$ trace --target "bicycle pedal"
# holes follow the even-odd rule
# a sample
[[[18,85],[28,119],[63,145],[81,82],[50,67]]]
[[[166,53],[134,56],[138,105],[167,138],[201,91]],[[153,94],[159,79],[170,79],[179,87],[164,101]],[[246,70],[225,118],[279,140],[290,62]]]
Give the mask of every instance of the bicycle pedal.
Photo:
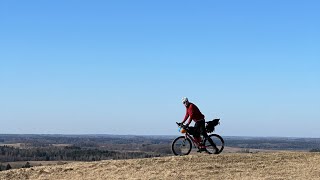
[[[198,152],[202,153],[200,152],[206,152],[206,149],[205,148],[200,148],[202,149],[198,149],[197,153]]]

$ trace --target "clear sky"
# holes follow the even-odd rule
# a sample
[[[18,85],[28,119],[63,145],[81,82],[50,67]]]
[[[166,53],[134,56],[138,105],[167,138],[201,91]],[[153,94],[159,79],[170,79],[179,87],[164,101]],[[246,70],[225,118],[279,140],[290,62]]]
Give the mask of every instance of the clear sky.
[[[176,123],[184,118],[185,110],[180,99],[185,95],[198,106],[207,119],[221,118],[221,124],[217,129],[217,133],[227,136],[275,136],[298,137],[320,137],[320,115],[320,1],[270,0],[266,1],[248,0],[214,1],[175,1],[169,0],[153,1],[149,0],[85,1],[75,0],[29,1],[5,0],[0,2],[0,133],[108,134],[165,135],[178,135]]]

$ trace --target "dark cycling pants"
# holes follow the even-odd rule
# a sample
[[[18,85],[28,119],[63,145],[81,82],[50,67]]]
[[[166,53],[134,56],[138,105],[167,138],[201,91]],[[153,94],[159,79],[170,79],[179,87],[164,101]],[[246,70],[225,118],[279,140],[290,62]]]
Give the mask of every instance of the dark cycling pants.
[[[195,132],[194,137],[196,138],[200,137],[201,134],[205,139],[207,139],[209,142],[216,150],[217,152],[217,148],[216,146],[212,140],[208,135],[205,128],[205,120],[200,120],[196,122],[194,127],[195,127],[196,134]]]
[[[196,122],[194,128],[195,126],[195,131],[196,131],[194,135],[194,137],[200,137],[200,135],[201,135],[206,138],[208,137],[207,132],[206,134],[205,124],[205,120],[200,120]]]

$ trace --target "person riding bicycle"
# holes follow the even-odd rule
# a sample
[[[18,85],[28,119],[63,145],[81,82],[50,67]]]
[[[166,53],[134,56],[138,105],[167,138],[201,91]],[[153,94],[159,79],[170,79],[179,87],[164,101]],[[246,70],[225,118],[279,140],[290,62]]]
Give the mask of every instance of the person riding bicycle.
[[[200,133],[204,138],[208,139],[209,143],[216,149],[216,154],[218,151],[218,150],[216,146],[212,140],[208,135],[206,131],[205,124],[205,117],[200,111],[198,107],[194,104],[190,102],[189,101],[187,97],[183,97],[185,98],[182,98],[182,103],[185,105],[186,109],[186,114],[183,120],[180,124],[184,124],[185,121],[189,118],[189,119],[186,125],[188,127],[193,119],[194,123],[195,121],[195,126],[194,126],[196,133],[193,135],[195,140],[200,144],[200,150],[205,150],[205,146],[202,144],[201,143],[202,139],[201,141]]]

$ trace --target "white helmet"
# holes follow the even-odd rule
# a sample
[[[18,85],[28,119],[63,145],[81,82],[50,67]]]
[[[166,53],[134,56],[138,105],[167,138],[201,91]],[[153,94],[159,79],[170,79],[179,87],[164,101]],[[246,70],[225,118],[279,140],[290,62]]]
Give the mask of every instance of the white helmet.
[[[190,101],[188,99],[187,97],[183,97],[182,100],[183,105],[184,104]]]

